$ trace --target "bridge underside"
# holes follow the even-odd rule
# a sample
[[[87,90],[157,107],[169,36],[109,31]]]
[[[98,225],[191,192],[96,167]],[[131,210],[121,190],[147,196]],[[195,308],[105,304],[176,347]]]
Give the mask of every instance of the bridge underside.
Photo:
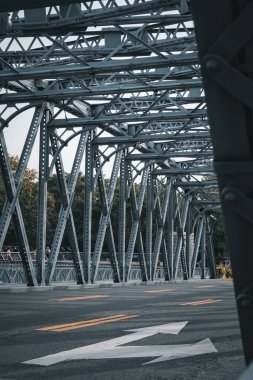
[[[213,170],[213,153],[191,12],[187,0],[135,0],[85,1],[78,3],[40,0],[40,8],[31,9],[31,2],[23,0],[21,11],[17,1],[0,2],[0,29],[0,82],[1,86],[0,105],[0,162],[6,197],[0,220],[0,251],[2,251],[11,220],[15,229],[22,263],[28,286],[50,284],[54,279],[64,234],[68,235],[68,242],[78,284],[96,282],[104,262],[104,252],[106,248],[114,282],[129,282],[134,266],[139,265],[141,281],[154,281],[159,270],[165,280],[177,279],[181,274],[185,280],[194,277],[196,266],[200,261],[201,277],[205,278],[207,266],[213,279],[216,275],[212,236],[212,212],[220,207],[216,179]],[[34,151],[38,151],[39,163],[36,256],[32,256],[19,198],[29,161]],[[46,260],[48,201],[48,182],[53,173],[57,174],[59,195],[61,204],[48,260]],[[21,130],[20,119],[29,120],[30,126],[24,129],[26,136],[16,172],[11,169],[8,141],[5,136],[7,128]],[[72,209],[79,172],[84,173],[82,243],[77,238],[75,219]],[[94,208],[99,206],[101,216],[95,232],[93,226]],[[72,162],[70,174],[66,177],[66,163]],[[96,237],[93,247],[90,236],[95,233]],[[117,223],[112,219],[116,209]],[[39,150],[35,142],[39,140]]]

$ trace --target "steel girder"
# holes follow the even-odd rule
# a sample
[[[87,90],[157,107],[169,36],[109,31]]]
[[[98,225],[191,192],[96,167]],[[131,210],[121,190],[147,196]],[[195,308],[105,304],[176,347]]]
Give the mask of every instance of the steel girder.
[[[207,2],[203,7],[203,2],[196,0],[191,1],[195,17],[200,57],[208,105],[208,109],[215,152],[215,168],[217,172],[228,241],[233,269],[234,286],[246,362],[250,369],[241,378],[252,378],[253,340],[252,313],[253,309],[253,282],[252,269],[253,261],[251,252],[252,246],[252,191],[253,187],[252,164],[253,157],[252,148],[252,104],[251,100],[252,86],[251,68],[252,64],[252,32],[251,23],[253,7],[253,1],[227,0],[221,3],[217,1]],[[219,6],[219,12],[215,11]]]
[[[0,13],[0,84],[2,89],[0,95],[1,168],[6,191],[6,201],[0,221],[0,247],[2,248],[11,217],[17,234],[28,285],[49,284],[53,281],[65,230],[67,234],[78,283],[97,282],[101,262],[109,258],[115,283],[129,281],[134,266],[140,266],[142,281],[155,281],[159,267],[166,281],[182,276],[187,279],[194,275],[197,262],[201,259],[202,277],[205,277],[206,259],[211,271],[211,276],[215,278],[215,266],[210,215],[219,205],[216,180],[213,170],[211,141],[192,18],[187,0],[124,0],[71,2],[47,0],[31,8],[31,1],[23,2],[20,10],[16,1],[1,2],[0,11],[7,10],[11,13]],[[19,202],[19,193],[36,134],[40,130],[40,157],[38,187],[38,211],[36,257],[36,277]],[[19,167],[13,176],[4,135],[7,127],[16,129],[16,119],[33,111],[34,115],[23,149],[27,156],[21,155]],[[54,171],[57,177],[61,204],[48,262],[45,257],[47,237],[47,182]],[[84,173],[83,226],[82,242],[78,241],[72,207],[79,170]],[[80,139],[70,154],[74,159],[70,176],[65,175],[67,161],[63,154],[76,139]],[[100,221],[94,231],[94,207],[100,203]],[[115,213],[118,222],[115,228]]]

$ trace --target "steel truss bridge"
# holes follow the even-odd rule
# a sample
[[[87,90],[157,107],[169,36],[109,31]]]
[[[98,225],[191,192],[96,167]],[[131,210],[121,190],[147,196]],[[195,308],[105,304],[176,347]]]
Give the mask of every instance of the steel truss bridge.
[[[212,235],[212,211],[220,207],[216,179],[213,169],[213,152],[191,11],[187,0],[101,0],[76,2],[59,0],[21,1],[8,0],[0,3],[0,106],[0,162],[6,197],[0,220],[0,252],[12,219],[19,245],[19,250],[26,281],[29,286],[51,284],[56,273],[63,236],[67,232],[77,284],[96,283],[103,264],[101,257],[105,241],[109,250],[110,268],[114,282],[128,282],[133,269],[133,257],[137,255],[141,281],[154,281],[160,265],[162,277],[166,280],[177,279],[182,272],[184,280],[192,278],[196,270],[197,261],[201,259],[201,277],[205,278],[207,265],[212,279],[216,277]],[[39,174],[36,261],[32,258],[19,200],[25,172],[35,145],[36,135],[39,140]],[[47,182],[54,171],[57,175],[61,202],[61,207],[48,261],[45,257],[47,216]],[[12,172],[5,133],[7,128],[23,128],[17,120],[33,113],[17,169]],[[83,247],[78,246],[72,207],[79,171],[85,175],[83,222]],[[91,246],[92,210],[92,197],[95,190],[99,197],[101,215],[94,250]],[[119,186],[117,237],[112,227],[111,213],[115,199],[115,186]],[[70,176],[66,178],[64,155],[75,141],[75,152]],[[126,205],[131,207],[131,232],[127,233]]]

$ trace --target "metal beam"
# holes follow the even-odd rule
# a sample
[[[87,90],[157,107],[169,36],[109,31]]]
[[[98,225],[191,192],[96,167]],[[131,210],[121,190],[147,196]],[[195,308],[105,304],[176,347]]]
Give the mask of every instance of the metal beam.
[[[56,5],[69,4],[75,3],[78,1],[76,0],[22,0],[22,5],[19,0],[11,0],[5,1],[7,0],[2,0],[0,6],[0,12],[9,12],[18,10],[22,9],[32,9],[41,8],[47,6],[52,6]]]
[[[252,166],[253,161],[252,144],[252,106],[251,97],[253,85],[251,77],[244,69],[252,66],[252,31],[250,27],[252,21],[253,1],[247,1],[226,0],[221,3],[217,0],[203,4],[202,0],[191,0],[195,20],[199,51],[211,127],[212,138],[214,146],[215,164],[218,179],[232,265],[235,291],[244,349],[247,365],[253,360],[253,332],[252,317],[253,305],[252,301],[253,293],[253,258],[251,250],[253,244],[252,225],[253,221],[252,216],[253,204],[252,193],[253,185]]]

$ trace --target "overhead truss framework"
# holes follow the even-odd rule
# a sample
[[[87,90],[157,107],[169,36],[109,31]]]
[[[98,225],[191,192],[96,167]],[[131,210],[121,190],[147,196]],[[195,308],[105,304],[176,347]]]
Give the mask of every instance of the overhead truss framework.
[[[1,2],[0,9],[0,82],[1,86],[0,103],[0,163],[6,191],[6,201],[0,218],[0,247],[1,251],[12,217],[17,236],[28,285],[50,284],[53,280],[64,233],[68,236],[78,284],[96,282],[99,267],[102,261],[106,243],[115,282],[127,282],[134,259],[140,264],[143,281],[154,281],[159,267],[165,280],[176,279],[180,274],[185,279],[193,278],[197,263],[201,260],[201,277],[205,278],[207,265],[213,279],[215,274],[211,219],[212,211],[219,208],[216,179],[213,170],[212,149],[192,18],[187,0],[105,0],[73,2],[47,0],[40,2],[40,8],[31,9],[31,2],[23,1],[21,10],[17,1]],[[36,264],[32,261],[30,248],[19,202],[19,194],[37,135],[39,139],[39,171]],[[61,207],[48,261],[45,261],[47,213],[47,181],[54,171],[58,179]],[[23,128],[16,121],[20,115],[33,114],[16,173],[11,170],[7,143],[5,136],[6,128]],[[72,206],[79,171],[84,173],[85,179],[83,221],[83,246],[79,247]],[[102,209],[94,248],[91,243],[93,207],[92,199],[96,191]],[[63,155],[72,141],[76,141],[71,173],[66,179]],[[112,210],[116,203],[118,210],[118,230],[113,229]]]

